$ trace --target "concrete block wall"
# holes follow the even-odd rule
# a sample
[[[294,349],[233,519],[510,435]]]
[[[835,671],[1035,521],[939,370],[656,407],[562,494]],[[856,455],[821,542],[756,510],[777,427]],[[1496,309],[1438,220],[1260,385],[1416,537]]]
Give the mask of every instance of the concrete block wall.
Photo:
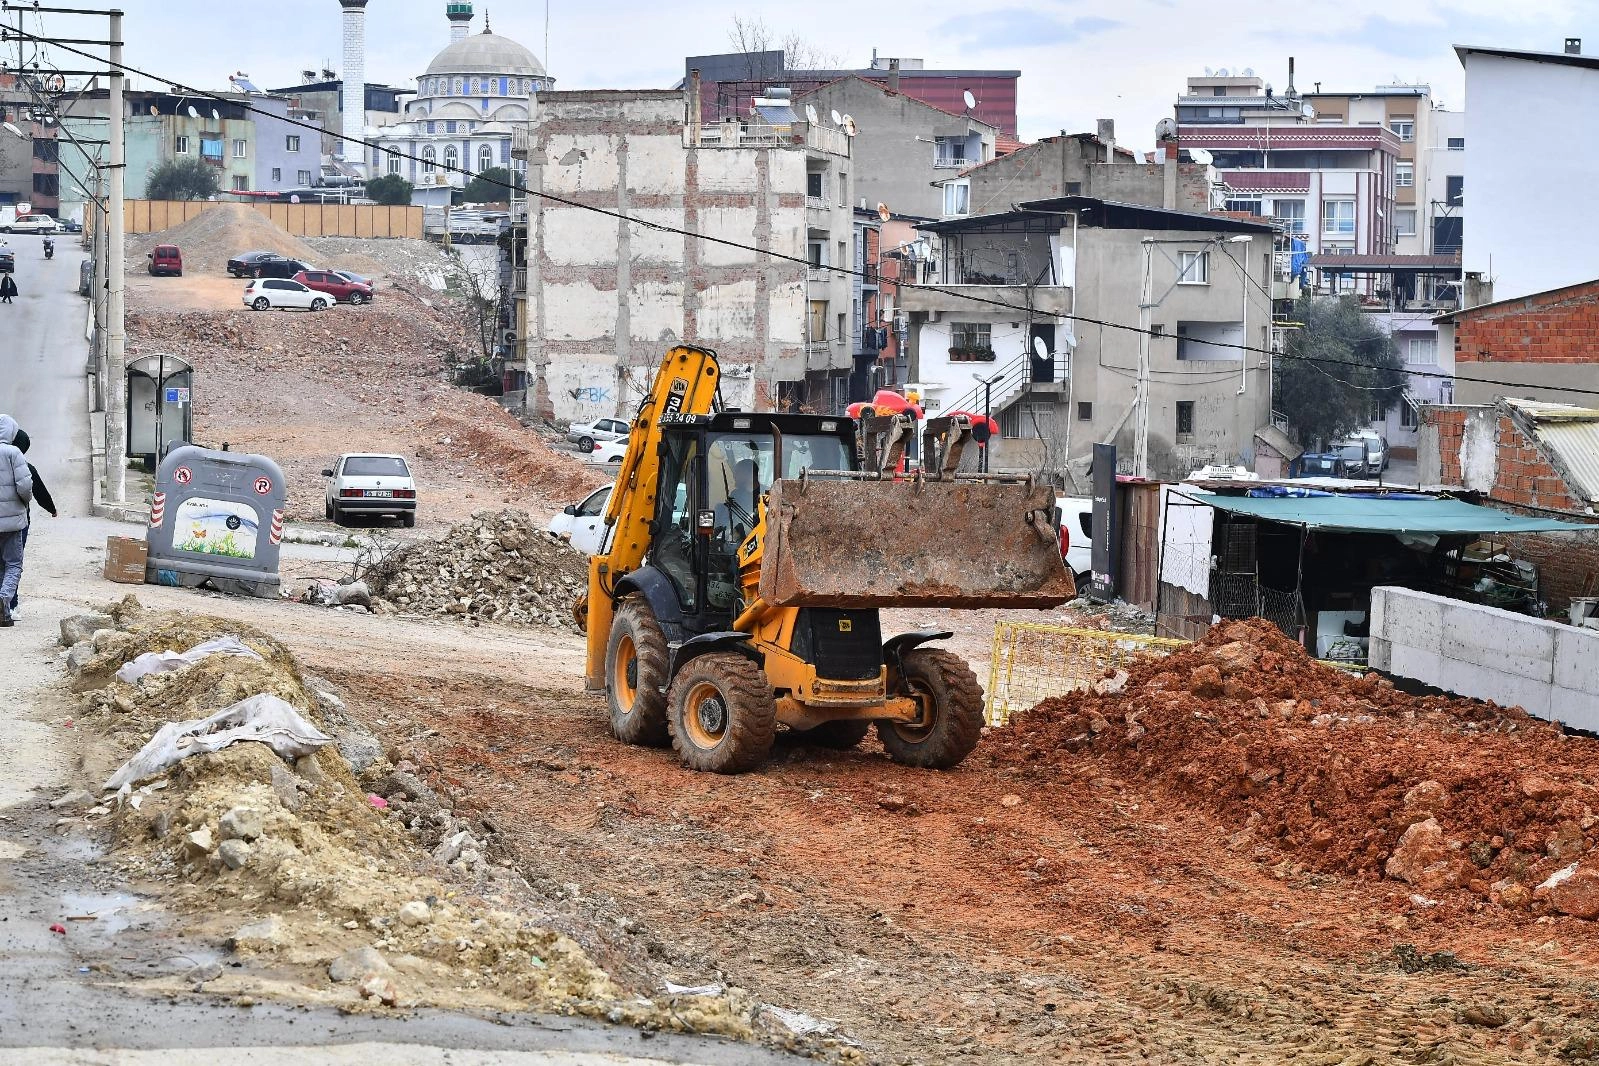
[[[1402,588],[1380,587],[1372,589],[1370,666],[1393,675],[1408,678],[1460,695],[1522,708],[1532,715],[1586,730],[1599,730],[1599,632]]]

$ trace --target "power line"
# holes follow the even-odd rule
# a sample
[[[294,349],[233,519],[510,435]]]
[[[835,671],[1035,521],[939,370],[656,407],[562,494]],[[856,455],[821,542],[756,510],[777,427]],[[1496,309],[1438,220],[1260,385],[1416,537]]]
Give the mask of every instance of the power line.
[[[836,265],[818,266],[805,258],[631,216],[621,211],[573,200],[559,195],[475,174],[463,167],[417,156],[362,138],[338,135],[336,139],[376,150],[389,157],[409,160],[441,171],[453,173],[513,192],[661,232],[748,252],[812,269],[819,269],[849,277],[866,278],[866,272]],[[191,95],[235,107],[321,135],[328,132],[313,123],[276,114],[243,102],[179,83],[127,63],[117,63],[19,28],[10,31],[41,44],[167,85],[182,95]],[[1207,342],[1215,347],[1308,363],[1364,369],[1390,369],[1352,361],[1294,354],[1242,343],[1217,341]],[[1028,307],[936,285],[921,285],[916,288],[975,304],[1026,315]],[[1170,337],[1163,331],[1061,311],[1049,317],[1155,338]],[[1442,379],[1511,388],[1527,388],[1525,383],[1443,373],[1395,369],[1412,377]],[[1599,396],[1599,390],[1563,386],[1559,391],[1570,394]]]

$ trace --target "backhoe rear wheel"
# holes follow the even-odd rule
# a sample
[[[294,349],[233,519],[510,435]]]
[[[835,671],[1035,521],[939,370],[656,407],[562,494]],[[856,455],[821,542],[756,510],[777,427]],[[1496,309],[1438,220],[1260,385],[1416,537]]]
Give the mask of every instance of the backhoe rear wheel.
[[[668,696],[673,744],[686,766],[697,771],[730,774],[752,770],[767,758],[773,745],[776,727],[775,699],[768,680],[759,666],[736,652],[711,652],[693,659],[679,671]]]
[[[906,690],[923,705],[923,720],[920,724],[883,720],[877,722],[878,734],[889,757],[899,764],[940,770],[958,765],[977,746],[984,722],[982,690],[972,670],[962,658],[950,652],[923,648],[906,653],[903,658],[903,679]]]
[[[854,748],[863,740],[871,725],[870,721],[862,719],[843,719],[828,722],[812,728],[799,731],[795,735],[802,743],[838,750],[848,750]]]
[[[664,691],[668,657],[666,639],[644,595],[635,593],[624,597],[613,618],[606,653],[606,689],[611,725],[614,735],[625,743],[663,748],[670,740],[667,721],[667,697]]]

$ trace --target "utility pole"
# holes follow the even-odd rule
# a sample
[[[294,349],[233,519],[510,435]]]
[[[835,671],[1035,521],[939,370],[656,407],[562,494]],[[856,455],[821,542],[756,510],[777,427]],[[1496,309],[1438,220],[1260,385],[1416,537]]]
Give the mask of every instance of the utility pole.
[[[124,134],[123,11],[114,8],[109,12],[110,30],[108,87],[109,139],[109,184],[107,208],[107,373],[105,435],[106,499],[119,504],[126,501],[126,454],[127,448],[125,342],[125,238],[124,193],[125,152]]]
[[[1146,237],[1142,243],[1144,257],[1139,306],[1139,343],[1138,370],[1135,389],[1135,422],[1134,475],[1140,478],[1149,477],[1148,454],[1150,370],[1150,345],[1152,326],[1153,297],[1152,288],[1152,263],[1153,241]]]

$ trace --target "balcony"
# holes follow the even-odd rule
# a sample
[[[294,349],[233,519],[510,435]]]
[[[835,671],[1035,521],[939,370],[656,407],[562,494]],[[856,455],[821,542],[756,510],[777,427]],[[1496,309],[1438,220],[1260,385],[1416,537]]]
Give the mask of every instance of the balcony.
[[[905,284],[900,287],[899,306],[906,312],[937,313],[947,311],[978,311],[991,312],[1003,310],[972,301],[991,301],[1012,306],[1024,314],[1027,306],[1027,288],[1019,285],[967,284],[938,285],[937,291],[918,285]],[[1066,286],[1036,286],[1031,289],[1033,312],[1044,315],[1060,315],[1071,312],[1072,290]]]
[[[527,125],[515,125],[512,130],[512,136],[511,153],[513,158],[527,159],[532,143],[532,131]]]

